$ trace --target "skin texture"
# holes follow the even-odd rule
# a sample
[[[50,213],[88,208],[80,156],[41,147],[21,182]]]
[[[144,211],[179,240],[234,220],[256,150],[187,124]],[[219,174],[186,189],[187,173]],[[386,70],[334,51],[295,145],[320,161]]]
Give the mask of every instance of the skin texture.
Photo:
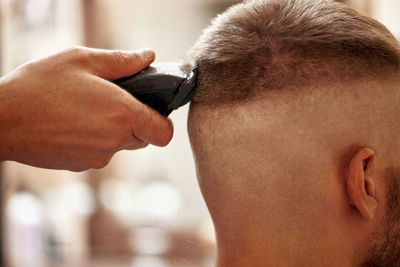
[[[364,258],[365,259],[362,266],[400,266],[400,245],[398,241],[400,233],[400,209],[398,204],[400,200],[400,170],[398,169],[389,168],[386,173],[387,188],[388,186],[387,198],[386,217],[381,224],[371,236],[369,243],[371,245],[367,249]]]
[[[361,77],[374,77],[378,79],[400,68],[400,49],[398,41],[381,23],[362,15],[348,7],[330,0],[249,0],[234,6],[215,18],[212,23],[190,50],[190,54],[200,65],[198,84],[200,89],[196,92],[194,101],[210,105],[231,101],[240,101],[267,90],[295,90],[299,87],[313,86],[323,80],[339,81],[344,80],[353,81]]]
[[[190,110],[188,129],[195,160],[199,184],[215,225],[218,251],[217,267],[261,266],[399,266],[399,198],[400,122],[400,45],[394,36],[380,23],[353,10],[345,5],[328,0],[248,0],[233,6],[214,20],[192,48],[190,54],[199,64],[198,86]]]
[[[394,216],[398,202],[398,192],[391,190],[393,179],[388,179],[388,170],[398,168],[400,156],[400,143],[398,137],[400,112],[398,105],[400,98],[400,81],[393,77],[387,81],[367,79],[350,82],[325,83],[293,91],[267,91],[255,98],[214,107],[200,103],[192,103],[188,123],[188,129],[195,160],[199,184],[211,214],[216,230],[218,249],[217,267],[229,266],[400,266],[395,255],[399,255],[398,234],[398,217]]]
[[[45,58],[27,63],[0,79],[0,161],[10,160],[44,168],[82,171],[91,168],[103,168],[117,151],[125,149],[139,149],[151,144],[159,146],[166,146],[173,136],[173,127],[170,121],[137,100],[125,91],[108,81],[114,79],[136,74],[154,61],[155,55],[150,49],[136,52],[99,50],[80,47],[75,47]]]

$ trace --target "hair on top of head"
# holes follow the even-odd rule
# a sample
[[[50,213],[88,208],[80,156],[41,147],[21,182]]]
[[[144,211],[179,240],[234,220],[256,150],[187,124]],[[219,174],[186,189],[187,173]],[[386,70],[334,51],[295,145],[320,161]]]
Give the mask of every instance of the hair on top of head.
[[[217,17],[192,48],[190,54],[193,59],[199,62],[199,79],[194,101],[209,104],[216,104],[244,99],[253,96],[257,90],[275,90],[285,88],[298,88],[314,82],[359,79],[363,77],[379,77],[398,72],[400,68],[400,52],[399,43],[385,27],[375,20],[362,15],[343,4],[328,0],[248,0],[232,7]]]

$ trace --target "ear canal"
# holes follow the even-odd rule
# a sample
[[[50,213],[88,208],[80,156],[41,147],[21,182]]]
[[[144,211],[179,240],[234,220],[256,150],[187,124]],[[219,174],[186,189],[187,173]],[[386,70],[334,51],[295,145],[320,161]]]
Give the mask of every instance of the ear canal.
[[[366,170],[368,166],[369,159],[367,159],[363,161],[363,169]]]
[[[363,163],[362,161],[364,171],[370,168],[374,157],[375,156],[371,155],[369,157],[363,160]]]

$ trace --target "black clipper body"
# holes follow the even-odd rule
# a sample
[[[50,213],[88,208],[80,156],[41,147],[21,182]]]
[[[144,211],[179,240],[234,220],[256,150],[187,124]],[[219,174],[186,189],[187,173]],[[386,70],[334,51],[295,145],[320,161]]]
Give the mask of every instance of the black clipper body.
[[[162,62],[152,64],[152,65],[138,74],[112,81],[116,84],[127,91],[140,101],[146,104],[156,110],[165,117],[169,116],[171,112],[191,101],[192,98],[197,85],[198,68],[198,64],[195,64],[191,72],[187,73],[184,69],[184,64],[177,62]]]

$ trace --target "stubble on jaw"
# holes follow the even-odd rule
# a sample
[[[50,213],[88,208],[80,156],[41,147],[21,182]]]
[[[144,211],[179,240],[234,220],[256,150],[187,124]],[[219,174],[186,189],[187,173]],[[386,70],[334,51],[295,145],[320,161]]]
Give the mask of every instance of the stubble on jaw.
[[[385,178],[387,186],[386,212],[385,219],[367,241],[371,244],[367,250],[361,265],[363,267],[400,267],[400,168],[388,168],[386,171]]]

